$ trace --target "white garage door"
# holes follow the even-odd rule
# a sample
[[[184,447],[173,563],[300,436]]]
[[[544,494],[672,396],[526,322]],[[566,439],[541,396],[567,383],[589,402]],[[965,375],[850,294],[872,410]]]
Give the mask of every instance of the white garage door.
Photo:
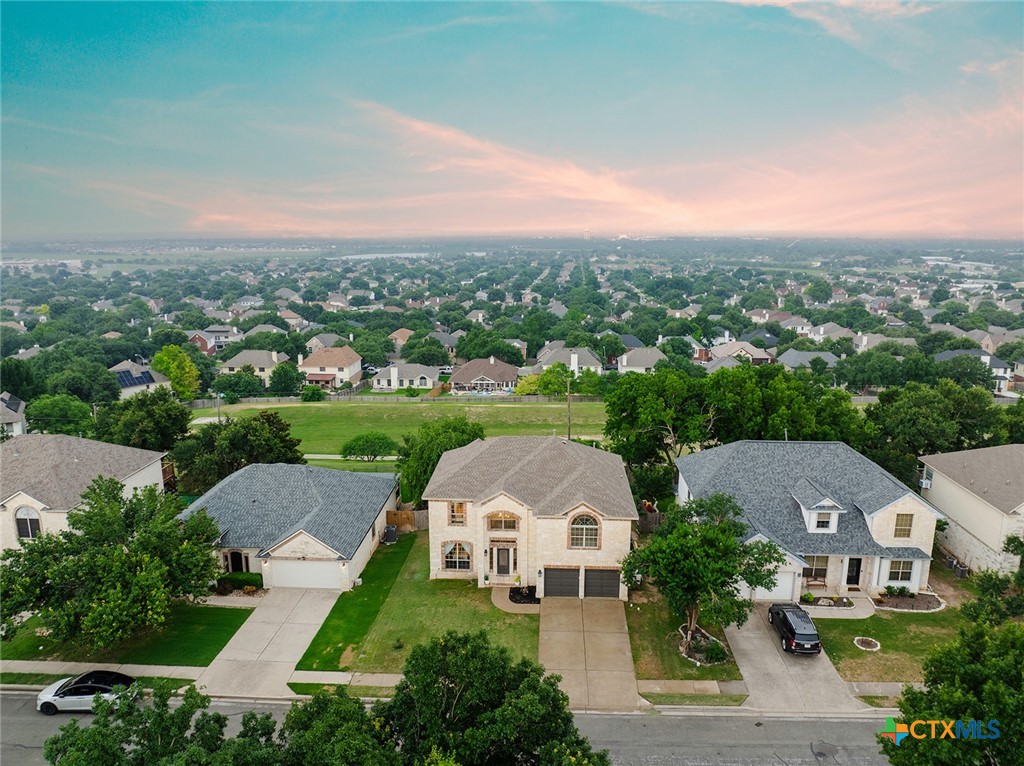
[[[752,599],[758,601],[776,601],[789,602],[794,599],[794,579],[798,574],[794,572],[779,572],[776,576],[776,586],[772,589],[755,589]]]
[[[272,560],[270,566],[272,570],[272,587],[316,588],[333,589],[341,589],[341,571],[340,562],[332,561],[285,560]]]

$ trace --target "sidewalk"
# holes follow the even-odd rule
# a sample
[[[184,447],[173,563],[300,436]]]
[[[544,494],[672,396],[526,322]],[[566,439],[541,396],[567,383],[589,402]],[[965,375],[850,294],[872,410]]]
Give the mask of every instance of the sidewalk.
[[[3,672],[26,673],[40,673],[66,675],[76,675],[91,670],[108,670],[120,672],[134,677],[143,676],[158,676],[196,680],[206,668],[203,667],[97,663],[29,660],[5,660],[0,663],[0,668]]]

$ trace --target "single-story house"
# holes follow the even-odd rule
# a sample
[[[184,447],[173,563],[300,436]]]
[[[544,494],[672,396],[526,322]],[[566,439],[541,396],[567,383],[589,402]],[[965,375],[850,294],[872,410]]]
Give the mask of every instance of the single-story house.
[[[778,357],[777,361],[783,365],[786,370],[793,370],[802,367],[810,369],[812,360],[817,358],[823,360],[828,369],[834,368],[838,361],[838,358],[830,352],[820,351],[801,351],[790,348]]]
[[[479,587],[510,585],[536,586],[537,596],[606,597],[625,599],[627,587],[621,582],[620,565],[630,549],[632,524],[638,517],[622,459],[618,455],[557,437],[508,437],[480,440],[443,454],[422,496],[429,509],[430,578],[475,580]]]
[[[940,546],[972,570],[993,570],[1006,574],[1016,572],[1021,566],[1020,557],[1004,552],[1003,546],[1008,536],[1024,536],[1024,444],[1012,444],[920,457],[924,470],[921,485],[921,495],[945,515],[949,523],[947,530],[937,533]]]
[[[261,379],[265,388],[269,386],[270,379],[274,369],[280,364],[289,361],[289,354],[255,349],[248,349],[242,351],[219,366],[221,372],[230,374],[238,372],[245,366],[251,366],[254,370],[254,374]]]
[[[764,349],[760,349],[746,342],[732,340],[711,347],[710,352],[712,360],[721,359],[727,357],[731,357],[741,360],[747,360],[751,365],[771,364],[774,360],[773,355]]]
[[[533,367],[533,372],[540,373],[558,363],[564,364],[575,377],[585,370],[589,370],[599,374],[603,374],[603,366],[601,362],[589,348],[579,347],[580,348],[564,347],[547,351],[542,357],[538,356],[538,363]]]
[[[375,391],[396,391],[407,387],[430,390],[437,386],[441,374],[439,368],[409,363],[397,363],[383,369],[372,378],[372,386]]]
[[[449,379],[452,394],[475,393],[509,393],[515,388],[519,375],[519,368],[492,357],[472,360],[456,368]]]
[[[216,543],[217,554],[226,571],[261,572],[265,587],[289,587],[349,590],[355,585],[384,532],[387,511],[396,509],[397,485],[395,474],[349,472],[303,465],[281,464],[251,464],[232,474],[192,503],[179,517],[184,518],[204,508],[222,532]]]
[[[24,413],[26,403],[7,391],[0,393],[0,429],[12,436],[23,435],[27,430],[27,425]]]
[[[680,503],[718,493],[730,494],[741,508],[749,530],[748,539],[771,540],[784,551],[786,559],[778,573],[775,588],[754,590],[750,596],[756,600],[795,601],[810,588],[821,588],[832,596],[860,592],[875,594],[890,585],[917,592],[927,587],[936,522],[943,514],[880,467],[842,442],[740,441],[676,458],[679,475],[678,499]]]
[[[305,359],[299,354],[298,369],[305,373],[307,382],[328,389],[340,388],[346,382],[356,383],[360,380],[362,357],[349,346],[321,348]]]
[[[130,360],[125,360],[108,369],[115,374],[118,385],[121,389],[120,398],[125,399],[142,391],[149,391],[161,387],[170,387],[169,379],[161,373],[154,371],[147,365],[141,365]]]
[[[123,484],[125,496],[130,496],[133,491],[151,485],[163,490],[165,477],[162,462],[165,453],[134,448],[70,436],[51,434],[26,434],[0,444],[0,536],[3,548],[19,547],[21,539],[32,538],[43,532],[56,532],[68,530],[67,513],[80,505],[82,494],[96,477],[115,478]]]
[[[653,371],[657,362],[667,359],[666,355],[657,348],[651,347],[643,347],[629,350],[618,357],[617,366],[619,373],[635,372],[646,373]]]

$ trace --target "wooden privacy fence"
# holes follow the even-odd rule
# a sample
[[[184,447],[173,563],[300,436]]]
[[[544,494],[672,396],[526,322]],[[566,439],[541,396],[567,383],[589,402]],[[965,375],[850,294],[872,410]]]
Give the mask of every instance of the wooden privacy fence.
[[[420,530],[429,528],[429,512],[426,510],[400,510],[387,511],[386,518],[386,524],[395,525],[400,533]]]
[[[642,533],[650,533],[662,523],[665,514],[659,512],[640,514],[637,524],[638,530]]]

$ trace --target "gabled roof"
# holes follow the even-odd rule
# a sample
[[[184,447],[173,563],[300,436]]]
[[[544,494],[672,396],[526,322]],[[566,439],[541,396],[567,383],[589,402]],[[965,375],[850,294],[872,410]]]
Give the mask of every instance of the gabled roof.
[[[230,359],[222,363],[221,367],[226,368],[230,367],[239,368],[246,365],[250,365],[257,369],[260,367],[272,367],[285,362],[289,361],[289,356],[284,353],[278,353],[276,361],[274,360],[273,352],[264,350],[254,349],[248,349],[240,352]]]
[[[134,448],[70,436],[50,434],[25,434],[0,444],[0,503],[19,492],[24,492],[54,510],[68,510],[79,505],[82,493],[97,476],[116,478],[122,481],[146,467],[161,460],[165,453]]]
[[[482,502],[503,493],[526,505],[538,516],[559,516],[584,503],[608,518],[637,519],[637,513],[622,460],[618,455],[557,437],[509,437],[478,440],[469,445],[444,453],[423,494],[424,499]]]
[[[434,381],[438,380],[440,373],[439,368],[419,364],[400,362],[381,369],[377,374],[373,376],[373,380],[390,381],[392,370],[397,368],[397,377],[405,380],[417,378],[424,376],[429,380]]]
[[[258,324],[251,328],[251,329],[244,333],[244,337],[248,337],[257,334],[262,333],[285,334],[285,330],[275,325],[265,324]]]
[[[279,464],[251,464],[230,475],[190,505],[179,518],[185,518],[204,507],[222,532],[220,547],[259,548],[261,555],[301,530],[338,552],[341,558],[350,560],[395,489],[395,475],[388,473],[359,473],[301,465]]]
[[[167,377],[158,372],[152,370],[147,366],[140,365],[130,360],[125,360],[108,369],[115,374],[119,387],[123,389],[146,385],[158,385],[170,382]]]
[[[544,354],[542,358],[539,357],[538,366],[542,365],[545,367],[558,363],[564,364],[570,368],[572,355],[576,354],[578,367],[601,367],[601,362],[589,348],[581,347],[576,348],[568,347],[564,347]]]
[[[926,456],[919,458],[923,463],[1004,513],[1024,513],[1024,443],[998,446]]]
[[[0,394],[0,423],[5,424],[17,423],[25,421],[24,413],[25,403],[17,397],[5,391]]]
[[[415,333],[413,330],[405,328],[400,328],[389,334],[388,338],[394,340],[404,342],[408,341]]]
[[[362,361],[362,357],[349,346],[339,347],[334,347],[319,349],[305,359],[300,366],[304,368],[317,367],[328,367],[345,368]]]
[[[956,349],[941,352],[935,355],[935,361],[939,362],[946,361],[961,356],[971,356],[976,357],[993,369],[1011,367],[1008,364],[994,355],[981,349]]]
[[[515,382],[519,376],[519,368],[492,357],[481,359],[474,359],[455,369],[449,380],[450,384],[468,384],[479,378],[484,377],[496,382]]]
[[[657,348],[649,347],[642,347],[640,348],[630,349],[619,357],[619,364],[625,367],[653,368],[658,361],[667,360],[666,355]]]
[[[802,366],[809,367],[812,360],[816,358],[823,359],[826,363],[828,368],[834,367],[838,361],[838,358],[830,352],[818,351],[800,351],[790,348],[778,357],[777,361],[790,368],[796,368]]]
[[[307,342],[308,344],[315,340],[322,346],[327,347],[332,347],[342,336],[332,333],[320,333],[310,338]]]
[[[916,548],[887,548],[874,541],[865,519],[907,496],[914,498],[925,508],[939,516],[934,509],[886,471],[842,442],[740,441],[677,458],[675,462],[681,478],[694,498],[719,493],[731,495],[742,509],[752,534],[760,533],[791,553],[799,555],[854,555],[928,559],[931,554]],[[835,533],[808,533],[799,502],[794,496],[816,503],[826,496],[848,511],[840,515]]]

